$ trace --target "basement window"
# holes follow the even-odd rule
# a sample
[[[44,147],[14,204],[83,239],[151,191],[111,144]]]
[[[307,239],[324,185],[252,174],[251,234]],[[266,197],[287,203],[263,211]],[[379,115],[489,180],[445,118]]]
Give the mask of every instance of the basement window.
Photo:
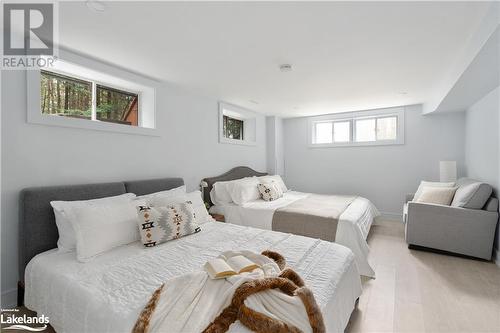
[[[244,140],[244,120],[238,119],[224,115],[223,116],[223,134],[225,138],[229,139],[240,140]]]
[[[80,119],[95,120],[133,126],[138,126],[138,113],[139,115],[138,101],[139,97],[138,93],[116,89],[108,86],[98,84],[94,81],[88,81],[46,70],[41,70],[41,77],[40,92],[41,102],[41,114],[75,118]]]
[[[145,135],[158,135],[155,129],[155,81],[122,70],[60,49],[60,57],[52,67],[39,70],[27,71],[28,93],[28,113],[27,118],[29,123],[107,131]]]
[[[256,145],[257,125],[257,113],[253,111],[237,106],[223,102],[219,102],[219,142],[225,144]]]
[[[392,108],[388,109],[337,114],[310,118],[310,147],[326,147],[379,145],[404,144],[404,108]]]

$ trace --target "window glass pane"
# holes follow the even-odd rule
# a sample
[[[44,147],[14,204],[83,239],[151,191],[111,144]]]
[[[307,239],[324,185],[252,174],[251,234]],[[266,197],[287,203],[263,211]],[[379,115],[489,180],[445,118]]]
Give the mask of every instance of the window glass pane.
[[[397,136],[397,117],[386,117],[384,118],[378,118],[377,121],[377,140],[396,140]]]
[[[224,115],[223,118],[223,133],[224,137],[231,139],[242,140],[244,139],[244,121],[242,120],[237,119]]]
[[[374,119],[362,119],[360,120],[356,120],[356,141],[359,142],[376,141],[375,124],[376,120]]]
[[[41,108],[42,114],[46,114],[64,116],[78,118],[90,119],[92,111],[92,84],[89,82],[58,74],[52,72],[41,70],[41,85],[40,89],[41,103]]]
[[[350,140],[350,123],[349,121],[346,121],[342,122],[334,122],[334,132],[333,130],[334,136],[334,142],[349,142]]]
[[[315,126],[315,143],[317,144],[328,143],[332,143],[332,128],[333,124],[330,122],[325,122],[321,123],[316,123]]]
[[[96,90],[97,95],[96,98],[96,116],[97,120],[122,124],[136,126],[138,126],[138,95],[136,94],[123,91],[108,87],[97,85]]]

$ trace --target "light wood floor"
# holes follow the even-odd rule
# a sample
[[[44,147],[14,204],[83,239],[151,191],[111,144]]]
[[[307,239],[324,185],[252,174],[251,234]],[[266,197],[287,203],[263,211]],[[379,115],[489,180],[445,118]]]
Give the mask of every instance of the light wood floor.
[[[363,279],[363,292],[346,332],[500,332],[500,268],[492,263],[415,250],[409,250],[404,240],[404,228],[401,222],[382,221],[372,226],[368,240],[371,249],[370,260],[375,265],[376,279]]]

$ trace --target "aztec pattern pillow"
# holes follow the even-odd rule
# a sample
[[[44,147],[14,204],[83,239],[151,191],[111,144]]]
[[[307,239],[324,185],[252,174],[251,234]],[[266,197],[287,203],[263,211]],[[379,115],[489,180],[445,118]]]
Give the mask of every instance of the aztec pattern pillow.
[[[201,231],[201,229],[196,222],[195,215],[191,202],[188,201],[184,203],[178,203],[160,207],[155,207],[147,205],[143,205],[137,206],[139,229],[143,245],[147,247],[152,247],[173,239],[175,239]]]
[[[283,193],[277,184],[273,182],[269,183],[262,184],[264,183],[262,183],[258,184],[258,189],[260,193],[262,199],[266,201],[273,201],[278,199],[282,197]]]

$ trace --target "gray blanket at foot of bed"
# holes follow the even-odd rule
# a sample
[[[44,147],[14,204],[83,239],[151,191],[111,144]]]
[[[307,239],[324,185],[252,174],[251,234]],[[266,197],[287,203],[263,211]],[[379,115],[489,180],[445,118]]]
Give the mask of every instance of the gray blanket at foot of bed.
[[[277,209],[274,213],[272,223],[272,230],[300,235],[330,241],[335,241],[338,221],[340,216],[353,201],[356,197],[352,196],[324,195],[312,194],[304,198],[296,201],[284,207]]]

